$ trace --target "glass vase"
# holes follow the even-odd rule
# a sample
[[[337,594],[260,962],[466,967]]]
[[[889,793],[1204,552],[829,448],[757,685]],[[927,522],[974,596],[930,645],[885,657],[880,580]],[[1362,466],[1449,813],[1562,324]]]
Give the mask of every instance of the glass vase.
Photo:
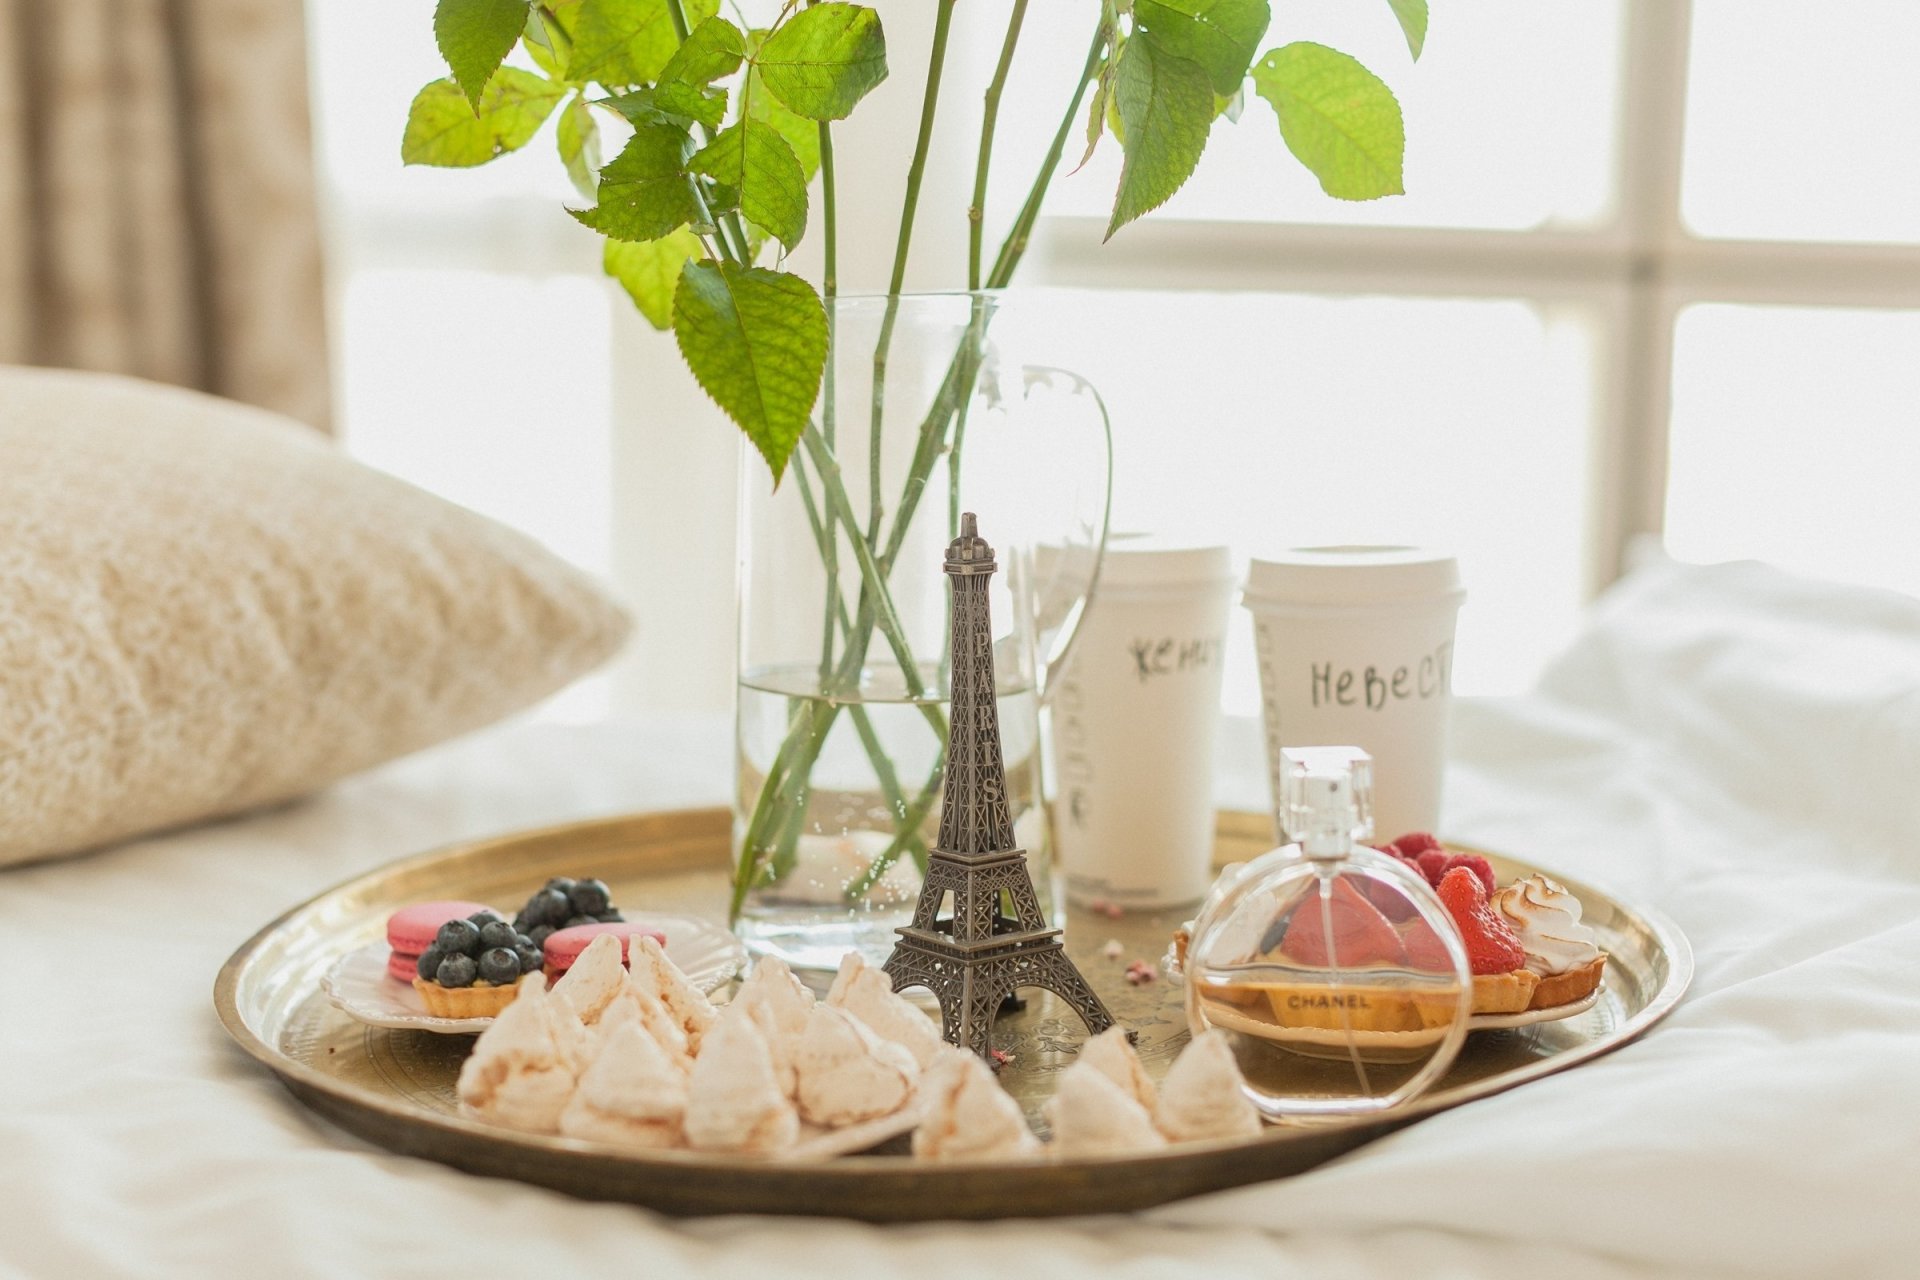
[[[986,293],[839,299],[831,304],[828,372],[810,424],[777,488],[756,454],[742,468],[732,921],[748,947],[804,970],[830,970],[853,948],[880,964],[911,913],[939,818],[949,677],[945,548],[968,510],[1002,557],[991,591],[1000,722],[1012,817],[1046,910],[1054,912],[1052,841],[1041,770],[1039,711],[1095,581],[1106,535],[1111,463],[1105,406],[1085,379],[1045,363],[1046,301]]]

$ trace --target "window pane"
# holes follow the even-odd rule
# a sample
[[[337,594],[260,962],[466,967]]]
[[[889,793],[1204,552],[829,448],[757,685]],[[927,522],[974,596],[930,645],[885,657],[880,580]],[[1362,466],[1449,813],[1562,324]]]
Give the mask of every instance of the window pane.
[[[1470,595],[1460,623],[1456,686],[1466,693],[1518,692],[1571,631],[1582,602],[1592,334],[1580,313],[1546,313],[1522,301],[1103,292],[1097,295],[1064,295],[1044,338],[1023,344],[1015,327],[995,331],[1005,350],[1031,349],[1091,380],[1113,415],[1115,461],[1114,528],[1164,530],[1228,542],[1242,553],[1294,545],[1414,542],[1456,550]],[[1228,668],[1228,708],[1256,712],[1257,685],[1246,627],[1236,620]],[[1048,323],[1018,304],[994,322]]]
[[[1673,555],[1689,560],[1765,559],[1794,571],[1920,592],[1920,540],[1914,539],[1914,483],[1920,475],[1920,441],[1915,406],[1920,404],[1920,312],[1713,305],[1690,306],[1677,321],[1666,542]]]
[[[1920,155],[1920,93],[1916,93],[1913,68],[1920,63],[1920,11],[1907,0],[1854,0],[1810,7],[1800,0],[1695,0],[1682,198],[1684,220],[1700,235],[1731,238],[1851,241],[1911,241],[1920,239],[1920,184],[1913,181],[1913,158]]]
[[[1269,104],[1249,93],[1237,125],[1216,127],[1195,177],[1156,217],[1510,229],[1590,225],[1606,219],[1612,207],[1622,10],[1621,0],[1484,0],[1436,6],[1422,58],[1414,65],[1388,4],[1332,0],[1294,0],[1279,6],[1261,52],[1299,39],[1324,43],[1356,56],[1395,90],[1408,121],[1407,196],[1364,204],[1331,200],[1285,149]],[[1060,84],[1071,82],[1071,70],[1028,66],[1029,49],[1052,51],[1035,58],[1077,67],[1091,29],[1087,5],[1048,4],[1029,11],[1022,51],[1010,95],[1020,99],[1001,119],[1019,121],[1034,135],[1049,135],[1058,119]],[[1057,182],[1050,212],[1107,217],[1118,178],[1121,151],[1109,136],[1087,168]]]

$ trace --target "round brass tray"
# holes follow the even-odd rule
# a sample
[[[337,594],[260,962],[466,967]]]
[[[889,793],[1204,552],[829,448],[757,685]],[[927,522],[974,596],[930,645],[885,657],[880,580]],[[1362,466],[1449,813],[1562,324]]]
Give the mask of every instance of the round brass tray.
[[[319,978],[340,952],[378,940],[390,911],[415,900],[459,898],[512,906],[552,874],[595,874],[610,883],[617,901],[634,908],[721,916],[725,909],[731,821],[725,809],[699,809],[607,819],[465,843],[400,861],[329,890],[265,926],[224,964],[213,992],[219,1017],[238,1045],[279,1076],[295,1097],[342,1128],[396,1152],[428,1158],[474,1173],[513,1178],[588,1198],[626,1201],[677,1214],[778,1213],[840,1216],[874,1221],[1053,1216],[1129,1210],[1306,1170],[1403,1124],[1589,1060],[1638,1037],[1676,1005],[1692,975],[1691,949],[1667,919],[1564,876],[1611,957],[1600,1001],[1580,1016],[1520,1030],[1476,1033],[1438,1089],[1392,1117],[1277,1127],[1249,1142],[1188,1144],[1133,1158],[944,1165],[914,1162],[899,1141],[877,1153],[820,1163],[780,1164],[681,1152],[623,1153],[572,1140],[511,1133],[460,1116],[451,1087],[471,1040],[363,1026],[331,1006]],[[1148,1073],[1160,1077],[1187,1038],[1180,986],[1165,979],[1133,987],[1123,977],[1128,961],[1159,958],[1182,913],[1130,914],[1116,921],[1075,910],[1068,920],[1068,949],[1118,1020],[1136,1030]],[[1054,1074],[1071,1062],[1082,1032],[1075,1017],[1049,995],[1034,991],[1025,1010],[1000,1018],[994,1043],[1014,1055],[1001,1078],[1036,1123]],[[1222,813],[1217,834],[1217,861],[1249,858],[1271,844],[1270,822],[1260,814]],[[1489,854],[1502,879],[1532,871],[1530,864]],[[1122,943],[1121,960],[1104,956],[1109,938]]]

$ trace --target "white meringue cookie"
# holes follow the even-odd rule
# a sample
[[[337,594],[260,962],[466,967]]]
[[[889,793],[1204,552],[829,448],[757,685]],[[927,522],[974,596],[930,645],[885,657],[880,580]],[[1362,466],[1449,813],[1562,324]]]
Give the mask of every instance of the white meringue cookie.
[[[626,1006],[645,1028],[675,1067],[683,1073],[691,1069],[693,1054],[690,1044],[679,1022],[651,992],[648,983],[631,975],[615,1008]]]
[[[842,961],[825,1003],[848,1011],[881,1038],[905,1046],[923,1071],[948,1048],[935,1021],[895,992],[886,973],[868,966],[859,952],[849,952]]]
[[[781,1088],[788,1098],[795,1098],[796,1078],[794,1052],[815,1001],[812,994],[791,972],[787,965],[776,957],[767,956],[758,962],[728,1007],[728,1016],[736,1016],[736,1010],[755,1021],[767,1043]]]
[[[1084,1042],[1079,1052],[1077,1063],[1099,1071],[1148,1112],[1152,1112],[1156,1104],[1156,1090],[1124,1029],[1116,1025]]]
[[[1194,1037],[1182,1051],[1162,1083],[1153,1116],[1156,1127],[1170,1141],[1195,1141],[1253,1137],[1263,1129],[1260,1115],[1243,1090],[1244,1079],[1225,1033],[1211,1028]]]
[[[976,1054],[946,1045],[922,1076],[923,1114],[910,1142],[915,1157],[937,1161],[1008,1159],[1039,1154],[1042,1145],[1028,1126],[1018,1104],[996,1081],[992,1072]]]
[[[1099,1070],[1081,1062],[1062,1072],[1055,1093],[1042,1110],[1054,1134],[1048,1153],[1058,1159],[1127,1154],[1164,1147],[1167,1143],[1138,1102]]]
[[[555,981],[552,991],[555,998],[565,1003],[585,1026],[593,1026],[625,987],[626,974],[621,943],[617,937],[603,934],[595,938],[581,951],[567,971]]]
[[[880,1038],[844,1010],[816,1004],[805,1015],[803,1029],[791,1052],[797,1079],[796,1098],[801,1119],[824,1128],[837,1128],[897,1113],[912,1101],[920,1068],[905,1047]]]
[[[628,961],[636,980],[671,1014],[682,1030],[693,1053],[699,1053],[704,1035],[717,1021],[718,1011],[702,992],[693,985],[667,955],[661,945],[651,937],[635,936],[629,944]]]
[[[1576,896],[1543,874],[1535,874],[1508,885],[1493,896],[1493,904],[1509,923],[1526,954],[1525,968],[1542,977],[1564,974],[1592,963],[1601,954],[1596,944],[1594,930],[1582,923],[1582,905]]]
[[[456,1091],[464,1109],[496,1125],[534,1133],[553,1133],[575,1089],[574,1073],[555,1042],[544,977],[535,973],[522,980],[521,992],[480,1036],[459,1074]]]
[[[778,1084],[768,1046],[751,1016],[729,1016],[716,1023],[706,1034],[689,1078],[685,1131],[690,1145],[696,1149],[747,1152],[775,1152],[795,1144],[799,1135],[799,1117]]]
[[[597,1058],[579,1081],[572,1099],[558,1121],[562,1135],[651,1150],[680,1146],[688,1093],[687,1079],[646,1030],[629,1002],[621,1001],[601,1022],[612,1029],[600,1038]]]

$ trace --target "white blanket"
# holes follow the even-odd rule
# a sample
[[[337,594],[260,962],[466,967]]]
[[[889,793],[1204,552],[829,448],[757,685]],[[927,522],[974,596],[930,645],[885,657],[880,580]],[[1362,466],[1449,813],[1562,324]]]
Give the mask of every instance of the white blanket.
[[[1690,999],[1644,1041],[1573,1072],[1427,1120],[1308,1175],[1110,1220],[880,1228],[794,1219],[670,1221],[624,1206],[590,1204],[369,1149],[314,1119],[224,1039],[209,1005],[217,965],[256,927],[291,902],[395,856],[457,838],[632,808],[721,802],[726,786],[726,727],[709,722],[500,730],[412,760],[279,812],[0,877],[0,1271],[32,1275],[598,1276],[603,1275],[1049,1277],[1735,1274],[1920,1275],[1920,601],[1802,583],[1753,566],[1645,573],[1614,592],[1533,697],[1460,708],[1448,831],[1663,905],[1694,940],[1700,969]]]

